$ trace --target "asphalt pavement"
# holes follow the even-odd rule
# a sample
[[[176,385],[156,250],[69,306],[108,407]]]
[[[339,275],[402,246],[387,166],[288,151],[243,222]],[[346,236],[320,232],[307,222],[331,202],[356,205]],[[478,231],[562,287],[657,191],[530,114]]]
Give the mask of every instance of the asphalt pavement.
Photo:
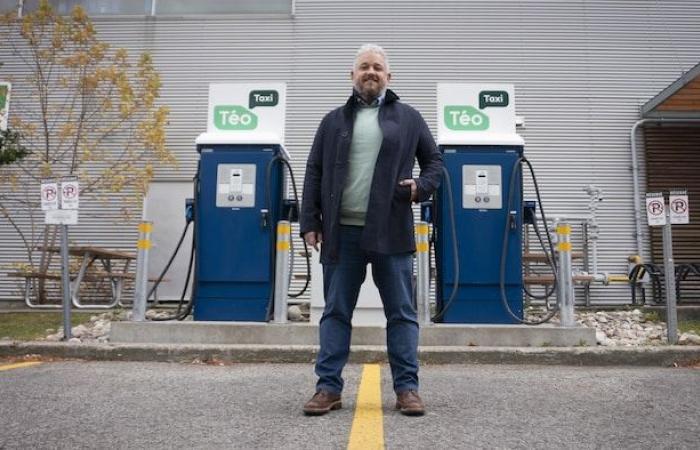
[[[0,362],[0,449],[29,448],[189,448],[259,448],[322,449],[347,447],[356,410],[356,398],[363,365],[348,365],[344,374],[346,382],[342,409],[321,417],[305,417],[300,408],[313,392],[314,378],[312,364],[240,364],[222,365],[127,362],[63,361],[2,370],[6,362]],[[424,417],[405,417],[393,410],[394,401],[388,365],[381,365],[382,431],[386,449],[427,448],[697,448],[700,421],[700,368],[536,366],[524,365],[426,365],[421,368],[422,392],[428,411]]]

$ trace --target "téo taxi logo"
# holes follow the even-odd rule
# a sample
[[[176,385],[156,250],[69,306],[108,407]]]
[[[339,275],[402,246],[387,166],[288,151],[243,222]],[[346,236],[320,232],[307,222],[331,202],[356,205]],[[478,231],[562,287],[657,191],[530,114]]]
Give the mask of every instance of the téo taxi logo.
[[[215,127],[221,130],[252,130],[258,127],[258,116],[246,108],[239,105],[218,105],[214,107],[214,123]]]
[[[466,105],[449,105],[444,107],[444,119],[445,125],[448,129],[458,131],[481,131],[486,130],[490,127],[489,117],[472,106]]]

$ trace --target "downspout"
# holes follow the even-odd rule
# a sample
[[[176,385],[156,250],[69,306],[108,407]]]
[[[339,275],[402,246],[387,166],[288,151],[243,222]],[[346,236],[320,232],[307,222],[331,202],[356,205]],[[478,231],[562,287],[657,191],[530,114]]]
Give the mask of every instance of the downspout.
[[[700,123],[700,119],[684,118],[653,118],[649,119],[642,119],[635,122],[630,131],[631,151],[633,178],[633,190],[634,202],[637,254],[642,257],[642,236],[641,213],[640,191],[639,184],[639,171],[637,155],[636,140],[636,133],[638,128],[643,125],[649,123]]]

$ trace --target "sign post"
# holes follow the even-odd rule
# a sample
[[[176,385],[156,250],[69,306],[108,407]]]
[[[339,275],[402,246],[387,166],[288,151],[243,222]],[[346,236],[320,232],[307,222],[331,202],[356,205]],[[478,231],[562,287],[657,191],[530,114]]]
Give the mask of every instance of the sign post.
[[[65,178],[59,183],[52,180],[46,180],[41,182],[41,200],[42,208],[45,212],[45,224],[60,225],[61,243],[60,251],[62,271],[61,269],[64,340],[68,341],[71,337],[71,296],[69,266],[68,225],[77,224],[79,200],[79,184],[76,177]]]
[[[689,212],[687,190],[670,190],[668,208],[666,208],[663,193],[646,193],[646,207],[649,226],[663,226],[663,250],[667,316],[667,328],[668,342],[675,345],[678,341],[676,295],[675,264],[673,256],[672,239],[672,224],[689,224]]]
[[[62,223],[61,228],[61,258],[62,272],[61,276],[62,282],[62,298],[63,312],[64,340],[68,341],[71,337],[71,330],[72,326],[71,321],[71,293],[70,288],[69,265],[68,232],[68,226]]]

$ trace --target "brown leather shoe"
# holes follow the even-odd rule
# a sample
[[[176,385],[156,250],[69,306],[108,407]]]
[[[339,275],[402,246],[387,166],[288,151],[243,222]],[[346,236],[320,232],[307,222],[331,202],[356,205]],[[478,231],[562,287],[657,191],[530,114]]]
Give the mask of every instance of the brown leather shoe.
[[[342,407],[340,394],[335,394],[324,390],[320,390],[303,406],[303,412],[307,415],[311,415],[316,416],[325,414],[332,410],[336,410]]]
[[[409,416],[422,416],[425,412],[425,408],[423,402],[417,392],[413,390],[409,390],[403,392],[397,393],[396,409],[400,410],[401,414]]]

